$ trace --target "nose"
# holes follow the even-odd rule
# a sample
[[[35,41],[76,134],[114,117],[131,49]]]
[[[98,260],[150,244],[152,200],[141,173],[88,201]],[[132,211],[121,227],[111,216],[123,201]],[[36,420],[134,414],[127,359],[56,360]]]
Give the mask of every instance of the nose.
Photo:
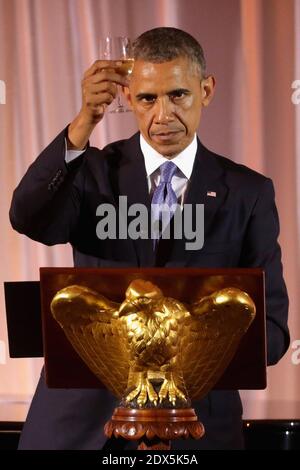
[[[170,99],[166,96],[158,98],[155,104],[155,123],[160,124],[168,124],[170,121],[174,120],[174,105]]]

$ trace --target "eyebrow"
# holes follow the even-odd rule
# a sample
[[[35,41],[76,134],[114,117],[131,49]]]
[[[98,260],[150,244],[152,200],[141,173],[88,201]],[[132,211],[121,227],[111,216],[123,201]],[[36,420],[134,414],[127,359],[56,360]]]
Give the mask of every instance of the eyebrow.
[[[173,96],[179,93],[186,93],[186,94],[190,93],[190,90],[182,88],[178,88],[170,91],[166,93],[169,96]],[[156,98],[157,96],[157,94],[151,93],[140,93],[136,95],[136,99],[141,100],[145,98]]]

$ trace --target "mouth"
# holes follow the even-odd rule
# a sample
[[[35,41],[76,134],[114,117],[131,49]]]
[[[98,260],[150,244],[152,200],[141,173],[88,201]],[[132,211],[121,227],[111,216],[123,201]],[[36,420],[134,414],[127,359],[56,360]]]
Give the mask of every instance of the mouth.
[[[156,141],[157,142],[165,142],[177,140],[180,135],[183,132],[180,130],[178,131],[165,131],[152,133],[151,136],[152,140]]]

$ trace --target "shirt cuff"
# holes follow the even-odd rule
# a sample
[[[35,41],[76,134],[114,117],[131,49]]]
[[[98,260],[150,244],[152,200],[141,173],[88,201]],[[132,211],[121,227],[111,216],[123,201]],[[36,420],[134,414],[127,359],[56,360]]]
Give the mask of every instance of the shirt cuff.
[[[86,148],[82,150],[68,150],[67,147],[67,142],[65,138],[65,160],[66,164],[67,164],[74,160],[84,153],[86,150]]]

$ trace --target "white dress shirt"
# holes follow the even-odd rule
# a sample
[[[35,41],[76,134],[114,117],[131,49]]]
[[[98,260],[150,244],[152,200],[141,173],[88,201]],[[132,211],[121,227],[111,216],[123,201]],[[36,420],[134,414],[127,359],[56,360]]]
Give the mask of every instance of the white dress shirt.
[[[173,176],[171,184],[181,206],[183,205],[186,192],[191,175],[197,150],[197,140],[196,133],[191,143],[180,153],[171,160],[176,165],[178,169],[174,176]],[[140,133],[140,146],[144,158],[148,184],[149,193],[152,195],[155,189],[159,185],[160,179],[160,172],[159,167],[165,162],[169,160],[160,154],[151,146],[147,142]],[[67,150],[67,143],[66,148],[65,159],[66,163],[69,163],[80,156],[86,150]]]
[[[195,134],[193,141],[180,153],[176,157],[172,158],[172,162],[177,166],[178,170],[173,176],[171,184],[174,191],[181,206],[183,205],[184,199],[192,171],[197,150],[197,139]],[[159,167],[164,163],[170,160],[160,154],[148,144],[144,137],[140,133],[140,144],[145,163],[149,193],[152,195],[155,189],[160,183],[160,172]]]

